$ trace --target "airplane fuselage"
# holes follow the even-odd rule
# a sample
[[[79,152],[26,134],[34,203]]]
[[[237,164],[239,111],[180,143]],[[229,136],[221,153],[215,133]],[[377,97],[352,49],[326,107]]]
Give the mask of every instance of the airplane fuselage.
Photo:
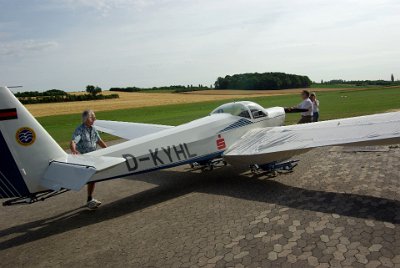
[[[127,176],[134,174],[149,172],[159,169],[163,169],[185,164],[208,160],[221,156],[225,150],[251,129],[277,126],[283,125],[285,116],[283,108],[274,108],[266,109],[267,116],[256,119],[249,118],[245,118],[224,113],[218,114],[213,114],[170,129],[165,130],[118,144],[111,147],[99,150],[88,154],[94,156],[100,156],[123,157],[126,161],[112,168],[99,172],[92,177],[91,181],[98,181]]]

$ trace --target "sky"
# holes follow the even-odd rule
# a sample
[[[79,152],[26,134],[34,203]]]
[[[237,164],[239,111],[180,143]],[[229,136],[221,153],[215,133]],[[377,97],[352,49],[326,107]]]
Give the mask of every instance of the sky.
[[[392,73],[400,80],[400,0],[394,0],[275,0],[67,0],[0,0],[0,84],[9,86],[22,85],[25,90],[46,90],[54,88],[70,91],[83,90],[89,83],[103,88],[131,86],[146,87],[170,85],[212,85],[218,77],[230,74],[250,72],[282,72],[307,75],[314,81],[337,79],[353,80],[376,79],[389,80]]]

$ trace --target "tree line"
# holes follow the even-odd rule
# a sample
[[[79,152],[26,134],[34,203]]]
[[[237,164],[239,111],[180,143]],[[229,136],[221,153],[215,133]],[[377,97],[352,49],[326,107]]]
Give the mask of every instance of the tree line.
[[[91,85],[86,86],[86,92],[89,94],[79,94],[81,95],[74,94],[70,94],[62,90],[54,89],[42,92],[35,91],[19,92],[13,94],[18,98],[21,103],[26,104],[50,103],[63,102],[85,101],[92,100],[97,100],[112,99],[119,98],[119,94],[113,94],[107,95],[99,94],[103,91],[100,87]]]
[[[22,92],[18,92],[14,94],[17,98],[22,97],[22,98],[33,97],[52,96],[64,96],[69,95],[64,91],[56,89],[52,89],[43,92],[33,91]]]
[[[351,80],[347,81],[342,79],[335,79],[328,81],[321,81],[321,84],[343,84],[361,86],[396,86],[400,85],[400,81],[394,81],[394,78],[392,74],[391,81],[383,80]]]
[[[175,85],[159,87],[145,88],[141,88],[133,86],[129,87],[114,87],[110,88],[110,91],[129,92],[141,92],[162,91],[169,91],[175,93],[179,93],[193,91],[210,89],[206,86],[204,86],[200,84],[200,85],[196,86],[190,85],[186,86],[182,85]]]
[[[266,73],[252,73],[236,74],[232,76],[228,75],[224,77],[218,77],[214,85],[216,89],[238,89],[253,90],[274,89],[272,90],[295,88],[302,88],[311,87],[312,81],[306,76],[276,72],[268,72]]]

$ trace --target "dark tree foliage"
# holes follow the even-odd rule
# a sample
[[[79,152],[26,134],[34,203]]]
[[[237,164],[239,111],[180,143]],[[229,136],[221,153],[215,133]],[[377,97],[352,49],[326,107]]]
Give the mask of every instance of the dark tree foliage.
[[[236,89],[255,90],[278,89],[298,88],[302,88],[309,87],[313,82],[306,76],[302,76],[298,75],[275,72],[271,72],[267,73],[249,73],[230,75],[225,76],[225,78],[219,77],[218,78],[215,83],[215,89]]]
[[[395,75],[391,74],[391,82],[394,82],[394,76]]]
[[[66,92],[61,90],[56,89],[53,89],[42,92],[34,91],[23,92],[19,92],[15,93],[15,96],[18,97],[31,97],[50,96],[66,96],[67,94]]]
[[[89,100],[93,100],[112,99],[119,98],[119,94],[113,94],[107,95],[97,94],[102,90],[98,87],[93,87],[93,91],[91,87],[90,90],[91,90],[90,94],[77,95],[73,94],[69,94],[64,91],[56,89],[53,89],[42,92],[35,91],[25,92],[20,92],[14,94],[19,99],[21,103],[26,104],[48,103],[61,102],[85,101]]]
[[[57,95],[59,96],[49,96],[27,97],[18,97],[21,103],[26,104],[51,103],[60,102],[88,101],[89,100],[97,100],[112,99],[119,98],[119,94],[101,95],[103,94],[96,95],[86,94],[80,95],[68,94],[64,96]]]
[[[86,92],[94,96],[95,96],[99,93],[101,93],[102,89],[100,87],[91,85],[88,85],[86,88]]]
[[[155,87],[149,88],[129,87],[119,88],[121,87],[116,87],[110,88],[110,91],[129,92],[138,92],[145,91],[149,92],[154,91],[170,91],[176,93],[186,92],[200,90],[205,90],[209,88],[200,84],[198,87],[194,87],[191,85],[186,86],[188,87],[181,85],[170,85],[172,86]]]
[[[394,79],[393,77],[393,81],[379,80],[351,80],[347,81],[342,79],[335,79],[328,81],[326,81],[322,84],[343,84],[361,86],[389,86],[400,85],[400,81],[394,81]]]
[[[114,87],[109,89],[111,90],[110,91],[128,92],[138,92],[142,90],[143,89],[141,89],[137,87],[128,87],[124,88]]]

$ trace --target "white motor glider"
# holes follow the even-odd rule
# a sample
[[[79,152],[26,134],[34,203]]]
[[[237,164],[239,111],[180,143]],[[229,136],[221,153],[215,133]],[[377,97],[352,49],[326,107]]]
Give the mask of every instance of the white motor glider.
[[[208,164],[218,157],[233,165],[261,166],[268,163],[277,163],[316,147],[336,145],[366,145],[400,143],[400,112],[387,113],[299,125],[283,126],[285,117],[284,108],[278,107],[266,109],[255,103],[243,101],[225,104],[217,108],[207,116],[176,127],[150,124],[128,123],[98,120],[95,125],[100,130],[128,140],[122,143],[84,155],[70,155],[65,152],[17,99],[8,88],[0,86],[0,198],[12,198],[3,204],[31,203],[70,190],[79,190],[89,182],[96,182],[188,164]]]

